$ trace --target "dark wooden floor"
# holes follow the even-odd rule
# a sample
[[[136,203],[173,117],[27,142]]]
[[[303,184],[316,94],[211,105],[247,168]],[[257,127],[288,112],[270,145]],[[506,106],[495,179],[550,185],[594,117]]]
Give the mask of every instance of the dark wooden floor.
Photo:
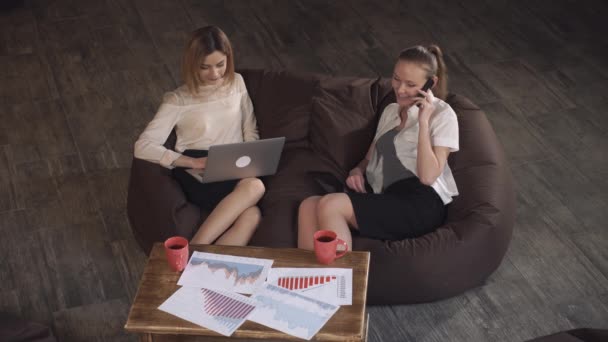
[[[222,26],[234,43],[238,67],[289,68],[338,75],[367,76],[388,75],[399,49],[417,43],[438,42],[446,51],[453,92],[468,96],[486,111],[511,160],[518,193],[518,216],[511,247],[501,267],[483,286],[455,298],[431,304],[371,308],[370,341],[517,341],[576,327],[608,328],[608,36],[608,3],[602,0],[514,1],[501,0],[367,1],[278,1],[33,0],[16,9],[0,13],[0,310],[50,325],[60,341],[135,341],[122,329],[145,259],[131,235],[125,212],[126,193],[133,143],[158,106],[162,93],[177,86],[179,59],[187,32],[205,24]]]

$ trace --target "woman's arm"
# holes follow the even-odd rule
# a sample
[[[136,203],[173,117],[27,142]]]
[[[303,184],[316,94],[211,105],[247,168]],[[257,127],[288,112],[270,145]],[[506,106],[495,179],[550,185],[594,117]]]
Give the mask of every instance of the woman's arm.
[[[373,152],[375,148],[375,141],[371,143],[365,157],[349,172],[349,175],[346,180],[346,183],[348,187],[358,192],[365,193],[365,181],[364,177],[365,171],[370,160]]]
[[[183,155],[182,155],[176,159],[172,164],[172,166],[188,168],[197,169],[204,169],[206,166],[207,157],[198,158],[194,158]]]
[[[178,120],[180,107],[174,104],[176,95],[171,93],[167,93],[155,116],[147,126],[134,145],[134,156],[139,159],[143,159],[152,162],[157,163],[168,168],[172,168],[174,162],[182,155],[174,151],[168,149],[163,146],[168,137]]]
[[[456,116],[452,109],[448,105],[444,103],[436,114],[435,98],[431,90],[427,92],[419,91],[424,97],[417,102],[420,106],[419,117],[419,133],[417,151],[417,175],[421,182],[426,185],[432,185],[444,170],[450,151],[458,151],[458,126]]]
[[[351,172],[354,170],[359,170],[364,174],[368,164],[371,159],[372,154],[375,148],[375,141],[373,141],[368,149],[368,150],[364,158],[357,165]]]
[[[438,146],[431,146],[430,130],[428,121],[424,122],[419,122],[419,134],[417,152],[417,175],[420,180],[420,182],[426,185],[432,185],[441,174],[445,166],[450,150],[448,147]]]

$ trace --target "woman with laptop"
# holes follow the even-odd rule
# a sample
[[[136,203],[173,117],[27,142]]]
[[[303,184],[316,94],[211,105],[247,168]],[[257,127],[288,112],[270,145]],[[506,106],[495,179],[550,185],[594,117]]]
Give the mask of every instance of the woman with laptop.
[[[298,247],[312,250],[314,246],[313,235],[318,229],[331,230],[352,249],[351,229],[356,230],[360,236],[384,240],[399,240],[421,236],[434,230],[443,223],[446,211],[445,205],[452,201],[452,197],[459,194],[447,160],[449,153],[459,150],[459,134],[456,114],[444,100],[447,94],[447,74],[441,51],[438,46],[432,45],[428,47],[416,46],[403,50],[395,64],[392,85],[397,102],[387,106],[381,116],[374,139],[365,157],[350,173],[346,181],[348,192],[309,197],[300,204],[298,220]],[[372,192],[367,192],[365,176],[371,187]]]
[[[261,218],[260,210],[256,205],[265,192],[264,184],[257,178],[250,178],[209,183],[201,183],[185,170],[192,169],[204,169],[207,161],[207,152],[212,145],[258,140],[259,136],[252,103],[241,75],[234,72],[234,58],[230,42],[224,32],[213,25],[194,30],[185,50],[182,63],[182,76],[185,84],[173,91],[166,93],[155,116],[135,143],[134,153],[135,157],[159,164],[170,169],[189,201],[211,212],[192,237],[191,244],[247,245]],[[174,128],[177,135],[175,150],[166,149],[163,145]]]

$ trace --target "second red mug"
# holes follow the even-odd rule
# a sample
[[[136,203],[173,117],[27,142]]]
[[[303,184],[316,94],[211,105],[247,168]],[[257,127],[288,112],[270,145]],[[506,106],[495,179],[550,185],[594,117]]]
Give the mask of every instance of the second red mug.
[[[336,233],[332,231],[326,230],[318,230],[314,235],[314,248],[316,257],[319,262],[323,264],[328,264],[332,263],[335,259],[339,258],[345,255],[348,250],[348,246],[344,240],[338,239]],[[338,244],[343,245],[345,250],[338,252],[337,248]]]

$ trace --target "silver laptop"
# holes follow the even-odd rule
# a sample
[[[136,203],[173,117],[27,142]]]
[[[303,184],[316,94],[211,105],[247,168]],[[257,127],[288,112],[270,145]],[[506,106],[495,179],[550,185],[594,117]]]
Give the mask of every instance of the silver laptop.
[[[208,183],[252,177],[258,177],[268,175],[272,175],[276,172],[285,141],[285,137],[280,137],[246,142],[210,146],[205,169],[191,169],[185,170],[202,183]]]

